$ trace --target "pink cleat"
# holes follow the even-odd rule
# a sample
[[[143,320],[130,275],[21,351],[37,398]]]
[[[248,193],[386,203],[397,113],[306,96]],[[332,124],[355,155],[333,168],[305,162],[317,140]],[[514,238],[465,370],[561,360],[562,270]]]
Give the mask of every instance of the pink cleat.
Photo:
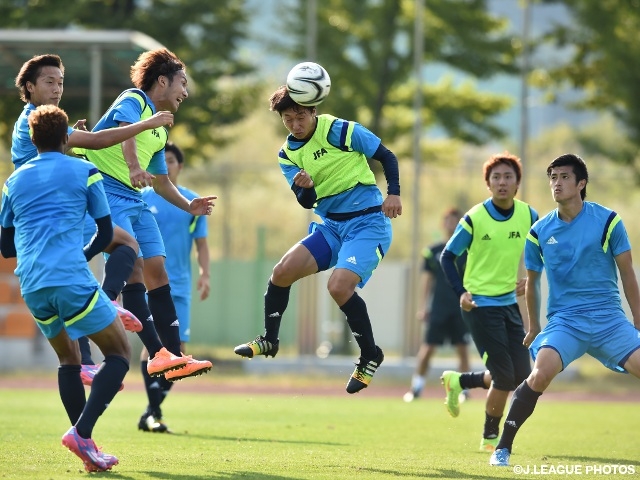
[[[98,450],[100,454],[105,462],[107,466],[107,469],[111,469],[112,467],[117,465],[119,462],[118,458],[114,456],[107,453],[102,452],[101,448],[99,447],[98,446]]]
[[[101,365],[81,365],[81,375],[82,383],[87,386],[91,386],[95,375],[98,371]],[[124,387],[124,384],[121,384],[119,391],[122,391]]]
[[[91,439],[85,439],[79,436],[74,425],[62,436],[62,445],[66,447],[83,461],[86,472],[92,472],[105,471],[110,469],[114,465],[118,463],[116,458],[109,455],[109,465],[107,462],[103,453],[96,447],[95,442]],[[114,464],[113,459],[116,459]]]
[[[112,300],[112,303],[116,309],[118,316],[123,324],[125,330],[132,332],[140,332],[143,328],[142,324],[137,317],[127,310],[120,306],[116,300]]]

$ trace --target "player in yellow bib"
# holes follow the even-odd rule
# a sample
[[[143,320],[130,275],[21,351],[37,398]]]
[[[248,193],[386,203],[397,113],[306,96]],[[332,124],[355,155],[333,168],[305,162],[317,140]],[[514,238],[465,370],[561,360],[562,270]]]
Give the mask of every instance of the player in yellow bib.
[[[441,377],[447,394],[446,405],[451,417],[457,417],[459,413],[458,397],[462,390],[474,388],[488,388],[483,435],[480,450],[492,452],[498,443],[499,427],[508,396],[531,372],[529,353],[523,342],[525,334],[522,317],[515,297],[524,294],[525,280],[518,278],[526,237],[531,226],[538,218],[537,212],[527,204],[515,198],[522,176],[522,167],[518,157],[506,152],[491,157],[483,166],[484,179],[492,197],[470,209],[461,220],[441,256],[441,264],[448,280],[458,295],[463,316],[487,371],[462,373],[446,370]],[[455,258],[467,251],[467,265],[462,279],[454,265]]]
[[[250,358],[256,355],[275,356],[279,348],[278,334],[282,315],[288,304],[291,285],[299,279],[334,267],[327,286],[330,294],[343,313],[360,349],[360,358],[346,386],[347,393],[355,393],[367,387],[384,358],[382,350],[376,345],[365,302],[355,290],[357,286],[363,287],[390,247],[392,236],[390,219],[395,218],[402,213],[398,167],[396,156],[382,144],[380,139],[361,125],[325,114],[318,115],[315,107],[300,106],[290,97],[286,87],[282,86],[270,97],[271,109],[279,114],[289,134],[279,153],[280,168],[301,206],[313,210],[322,219],[322,223],[312,223],[309,235],[291,248],[274,268],[267,287],[264,312],[265,333],[254,340],[236,347],[235,354]],[[381,162],[387,182],[387,195],[384,200],[367,161],[369,157]]]
[[[98,167],[104,178],[104,185],[113,221],[136,238],[140,248],[132,274],[122,292],[123,304],[142,321],[144,328],[138,334],[151,357],[147,364],[148,375],[162,377],[160,381],[173,381],[207,372],[212,368],[211,362],[198,360],[182,354],[180,349],[179,322],[171,295],[169,281],[165,266],[165,248],[159,229],[151,211],[142,198],[141,189],[149,185],[168,202],[193,215],[211,215],[214,196],[186,199],[169,179],[165,158],[165,149],[168,133],[164,127],[145,131],[120,144],[97,151],[85,151],[87,158]],[[135,87],[121,93],[96,125],[95,131],[130,124],[154,115],[157,110],[165,110],[175,113],[183,101],[187,99],[187,78],[183,62],[169,50],[159,49],[142,53],[131,69],[131,79]],[[156,417],[151,423],[159,423]]]

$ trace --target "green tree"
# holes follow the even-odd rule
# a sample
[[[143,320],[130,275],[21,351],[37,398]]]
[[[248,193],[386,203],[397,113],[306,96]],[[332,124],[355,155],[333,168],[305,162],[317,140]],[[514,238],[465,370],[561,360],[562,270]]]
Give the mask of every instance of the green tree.
[[[176,123],[183,126],[180,130],[180,142],[189,158],[205,158],[213,146],[219,146],[227,140],[219,127],[235,123],[245,117],[254,107],[252,100],[262,88],[256,80],[252,80],[253,66],[239,55],[240,43],[246,38],[248,18],[243,2],[235,0],[218,0],[204,4],[199,0],[157,0],[146,2],[127,0],[98,1],[94,0],[76,0],[69,2],[54,0],[40,0],[36,2],[9,1],[0,3],[0,28],[35,28],[64,29],[71,28],[137,30],[155,39],[177,54],[187,64],[187,72],[191,79],[190,92],[191,99],[180,107]],[[64,95],[62,105],[72,119],[86,117],[88,106],[87,95],[78,96],[67,90]],[[16,118],[21,109],[16,96],[0,99],[0,107],[6,112],[15,112],[15,115],[5,115],[0,122],[0,131],[7,131],[7,124]],[[115,98],[104,98],[102,104],[109,105]],[[72,58],[63,58],[63,62],[72,61]]]
[[[631,168],[640,184],[640,93],[638,89],[640,45],[637,40],[640,29],[640,0],[585,1],[581,0],[549,0],[545,3],[563,4],[572,16],[570,23],[558,24],[538,40],[539,48],[551,48],[564,54],[555,56],[556,62],[549,67],[540,67],[533,72],[532,79],[536,85],[548,89],[551,101],[562,99],[562,86],[578,89],[582,94],[579,100],[572,100],[571,104],[577,108],[608,112],[617,119],[627,138],[613,144],[602,136],[583,136],[581,145],[587,153],[601,154]]]
[[[415,13],[414,0],[325,0],[317,4],[318,41],[317,46],[317,61],[326,67],[332,79],[332,91],[322,108],[346,118],[357,120],[384,139],[395,139],[397,153],[409,153],[414,120],[413,101],[415,90],[413,52],[413,34]],[[489,14],[485,0],[427,0],[424,15],[424,56],[426,69],[434,67],[451,72],[435,83],[422,85],[423,101],[422,119],[425,127],[437,127],[456,140],[477,144],[501,137],[504,133],[493,120],[495,116],[510,106],[509,97],[479,91],[472,79],[487,79],[499,73],[512,74],[518,72],[517,57],[519,44],[507,31],[507,21]],[[305,59],[304,38],[307,32],[306,15],[307,1],[296,1],[279,15],[282,25],[287,25],[296,40],[289,43],[281,42],[277,47],[292,59]],[[462,77],[469,79],[462,82],[455,80]]]

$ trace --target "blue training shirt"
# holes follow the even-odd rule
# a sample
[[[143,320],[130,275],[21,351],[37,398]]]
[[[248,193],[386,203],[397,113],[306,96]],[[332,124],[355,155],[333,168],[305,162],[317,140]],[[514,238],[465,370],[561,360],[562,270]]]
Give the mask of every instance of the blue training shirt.
[[[142,190],[142,198],[148,205],[156,220],[165,245],[166,257],[165,264],[169,279],[172,295],[189,298],[191,297],[192,286],[191,251],[195,238],[207,238],[207,223],[206,216],[195,216],[175,206],[156,193],[152,188],[148,187]],[[177,188],[184,197],[190,200],[199,197],[196,193],[178,184]]]
[[[21,292],[25,294],[44,288],[77,284],[98,284],[89,267],[83,252],[83,234],[85,211],[95,218],[101,218],[111,214],[103,187],[101,175],[96,167],[89,162],[54,152],[46,152],[29,161],[10,175],[3,188],[0,222],[4,228],[15,227],[15,243],[17,254],[17,268],[15,273],[19,277]]]
[[[37,108],[33,103],[27,103],[18,119],[14,125],[12,134],[11,153],[11,158],[15,168],[18,168],[28,161],[34,158],[38,155],[37,149],[33,143],[31,137],[28,122],[28,118],[31,112]],[[75,131],[72,127],[68,127],[68,134],[70,135]]]
[[[340,213],[357,211],[383,204],[382,195],[377,185],[357,185],[356,187],[336,195],[322,199],[314,209],[315,213],[322,217],[329,213]],[[360,124],[352,122],[354,126],[351,141],[352,150],[362,153],[369,159],[373,156],[381,143],[381,139]],[[342,119],[336,119],[332,125],[328,137],[328,143],[339,148],[341,144],[341,136],[347,121]],[[293,186],[293,178],[300,170],[297,166],[280,164],[282,171],[290,186]],[[289,135],[286,140],[290,148],[295,149],[299,148],[306,142],[296,139],[293,135]]]
[[[631,249],[627,233],[622,221],[617,213],[596,203],[584,202],[581,212],[569,224],[559,218],[557,209],[552,211],[532,226],[525,245],[525,264],[527,269],[538,272],[545,270],[549,287],[547,310],[548,317],[558,312],[571,312],[609,308],[621,308],[621,302],[615,257]]]

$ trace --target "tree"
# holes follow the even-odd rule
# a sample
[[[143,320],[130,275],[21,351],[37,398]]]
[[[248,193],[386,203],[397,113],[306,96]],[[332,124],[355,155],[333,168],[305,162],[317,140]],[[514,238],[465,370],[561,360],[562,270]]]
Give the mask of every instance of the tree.
[[[413,0],[327,0],[318,3],[317,14],[318,29],[317,60],[327,68],[332,79],[332,91],[322,108],[346,118],[357,120],[383,138],[392,139],[409,151],[414,116],[412,105],[414,94],[412,38],[415,14]],[[499,73],[513,74],[517,72],[518,42],[508,33],[506,20],[489,15],[485,0],[427,0],[424,21],[425,68],[445,66],[450,73],[434,84],[425,83],[422,88],[424,98],[422,116],[424,125],[439,128],[456,140],[478,144],[502,137],[503,133],[492,118],[509,107],[510,99],[504,96],[480,92],[471,80],[456,82],[455,77],[487,79]],[[279,43],[276,47],[293,59],[305,58],[306,1],[296,1],[279,15],[282,25],[288,25],[296,41]]]
[[[571,22],[556,25],[539,40],[539,48],[553,48],[557,51],[563,51],[564,55],[556,56],[556,62],[549,67],[539,67],[531,77],[537,85],[552,91],[568,86],[579,90],[582,94],[580,100],[570,102],[575,108],[588,109],[612,113],[626,132],[627,140],[613,145],[604,138],[596,136],[584,137],[581,145],[588,153],[601,154],[630,167],[640,184],[640,93],[638,89],[640,46],[637,40],[640,29],[640,0],[583,1],[579,0],[548,0],[544,3],[565,5],[572,17]],[[554,92],[549,98],[556,100],[562,96]]]
[[[180,143],[189,158],[203,158],[202,147],[221,146],[226,140],[218,127],[235,123],[245,117],[254,107],[252,100],[261,88],[259,82],[252,78],[253,67],[238,55],[240,42],[247,37],[247,13],[242,2],[234,0],[217,0],[206,4],[206,10],[200,0],[156,0],[152,2],[136,2],[132,0],[114,0],[108,1],[76,0],[72,2],[62,2],[55,0],[41,0],[37,2],[25,2],[25,6],[17,4],[23,2],[3,2],[0,6],[0,28],[45,28],[60,29],[73,28],[137,30],[152,37],[177,54],[187,64],[187,72],[191,79],[190,92],[191,99],[182,105],[177,117],[177,125],[184,125],[180,130]],[[62,105],[72,119],[87,117],[88,102],[86,97],[78,98],[65,93]],[[7,131],[7,122],[12,122],[21,109],[16,97],[0,99],[0,106],[6,112],[16,111],[14,116],[5,115],[0,122],[0,131]],[[109,105],[115,98],[104,98],[103,105]]]

